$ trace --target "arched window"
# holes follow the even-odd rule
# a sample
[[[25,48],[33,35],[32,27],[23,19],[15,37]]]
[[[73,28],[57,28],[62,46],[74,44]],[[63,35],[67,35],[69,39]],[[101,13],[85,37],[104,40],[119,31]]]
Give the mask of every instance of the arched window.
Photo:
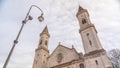
[[[86,23],[86,19],[83,18],[82,20],[82,24],[85,24]]]
[[[42,43],[42,39],[39,44],[40,46]]]
[[[81,67],[79,68],[84,68],[84,65],[82,64],[78,65]]]
[[[87,36],[89,36],[89,33],[87,33]]]

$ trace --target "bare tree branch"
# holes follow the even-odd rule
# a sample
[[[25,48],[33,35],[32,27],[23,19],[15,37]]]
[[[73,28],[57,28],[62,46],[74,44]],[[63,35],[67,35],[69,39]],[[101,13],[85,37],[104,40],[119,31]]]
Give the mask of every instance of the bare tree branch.
[[[120,49],[113,49],[109,51],[108,54],[109,57],[112,63],[114,68],[120,68]]]

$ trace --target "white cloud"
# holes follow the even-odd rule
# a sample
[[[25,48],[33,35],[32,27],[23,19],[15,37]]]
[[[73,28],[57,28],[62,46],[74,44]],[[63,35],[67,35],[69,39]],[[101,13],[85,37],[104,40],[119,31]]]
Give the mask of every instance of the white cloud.
[[[19,39],[19,42],[15,49],[15,50],[8,66],[8,68],[28,68],[32,67],[34,56],[34,51],[36,47],[37,49],[39,38],[39,33],[42,31],[46,24],[48,25],[49,32],[51,36],[50,38],[49,45],[49,50],[52,52],[58,44],[60,42],[64,45],[70,47],[72,47],[72,44],[79,52],[82,51],[83,53],[83,47],[82,43],[81,38],[78,31],[79,29],[79,25],[76,16],[76,14],[78,7],[79,4],[85,8],[87,9],[90,14],[90,16],[92,23],[94,23],[97,29],[99,37],[104,48],[107,50],[114,48],[120,48],[119,46],[120,42],[119,44],[120,36],[119,38],[120,32],[119,28],[120,24],[119,25],[120,18],[119,20],[120,16],[119,11],[120,11],[119,6],[119,2],[118,4],[117,0],[98,0],[100,1],[92,0],[79,0],[79,2],[78,1],[70,0],[59,0],[61,1],[55,0],[19,0],[21,1],[16,0],[12,1],[8,0],[5,1],[3,5],[0,12],[0,23],[0,38],[1,43],[0,46],[0,51],[1,49],[0,56],[1,56],[0,67],[2,68],[3,64],[10,49],[12,45],[13,40],[14,40],[21,25],[21,21],[23,20],[30,6],[31,5],[35,4],[39,6],[44,12],[45,21],[42,23],[40,23],[35,19],[32,21],[28,22],[25,26]],[[35,18],[38,16],[39,16],[40,12],[35,8],[33,8],[30,14]]]

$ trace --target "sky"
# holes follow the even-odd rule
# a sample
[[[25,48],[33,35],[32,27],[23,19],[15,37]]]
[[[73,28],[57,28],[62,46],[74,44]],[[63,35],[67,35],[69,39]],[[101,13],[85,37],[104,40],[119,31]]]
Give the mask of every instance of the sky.
[[[76,17],[76,14],[78,10],[79,5],[88,10],[90,17],[91,22],[95,25],[96,29],[97,29],[99,38],[104,49],[108,51],[115,48],[119,48],[120,50],[120,28],[119,30],[120,24],[120,0],[73,0],[11,0],[0,0],[0,42],[1,40],[0,47],[0,68],[2,68],[3,65],[12,46],[13,45],[13,41],[16,37],[21,25],[22,19],[23,21],[25,17],[28,10],[31,5],[36,5],[40,7],[43,10],[44,14],[44,21],[40,23],[37,19],[37,18],[41,13],[38,9],[34,8],[33,7],[30,13],[30,15],[34,18],[33,20],[26,23],[20,36],[19,41],[19,42],[15,48],[7,68],[32,68],[35,52],[35,50],[38,46],[38,44],[40,36],[39,36],[42,31],[47,24],[50,35],[49,44],[49,48],[50,54],[58,45],[60,41],[62,45],[71,48],[73,44],[74,46],[78,52],[84,52],[81,37],[78,30],[79,30],[79,23]]]

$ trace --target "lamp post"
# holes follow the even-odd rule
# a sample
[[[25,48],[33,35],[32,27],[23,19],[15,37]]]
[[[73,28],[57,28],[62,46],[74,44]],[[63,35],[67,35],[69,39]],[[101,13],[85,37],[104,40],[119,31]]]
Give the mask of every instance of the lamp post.
[[[32,16],[29,15],[30,12],[33,7],[34,7],[38,8],[41,12],[41,14],[38,18],[38,19],[41,23],[44,19],[43,16],[43,12],[38,6],[34,5],[32,5],[29,9],[24,20],[23,19],[21,27],[16,38],[13,42],[13,45],[11,49],[5,62],[3,66],[3,68],[6,68],[11,56],[13,51],[15,47],[18,42],[19,37],[24,26],[28,21],[33,19]]]

